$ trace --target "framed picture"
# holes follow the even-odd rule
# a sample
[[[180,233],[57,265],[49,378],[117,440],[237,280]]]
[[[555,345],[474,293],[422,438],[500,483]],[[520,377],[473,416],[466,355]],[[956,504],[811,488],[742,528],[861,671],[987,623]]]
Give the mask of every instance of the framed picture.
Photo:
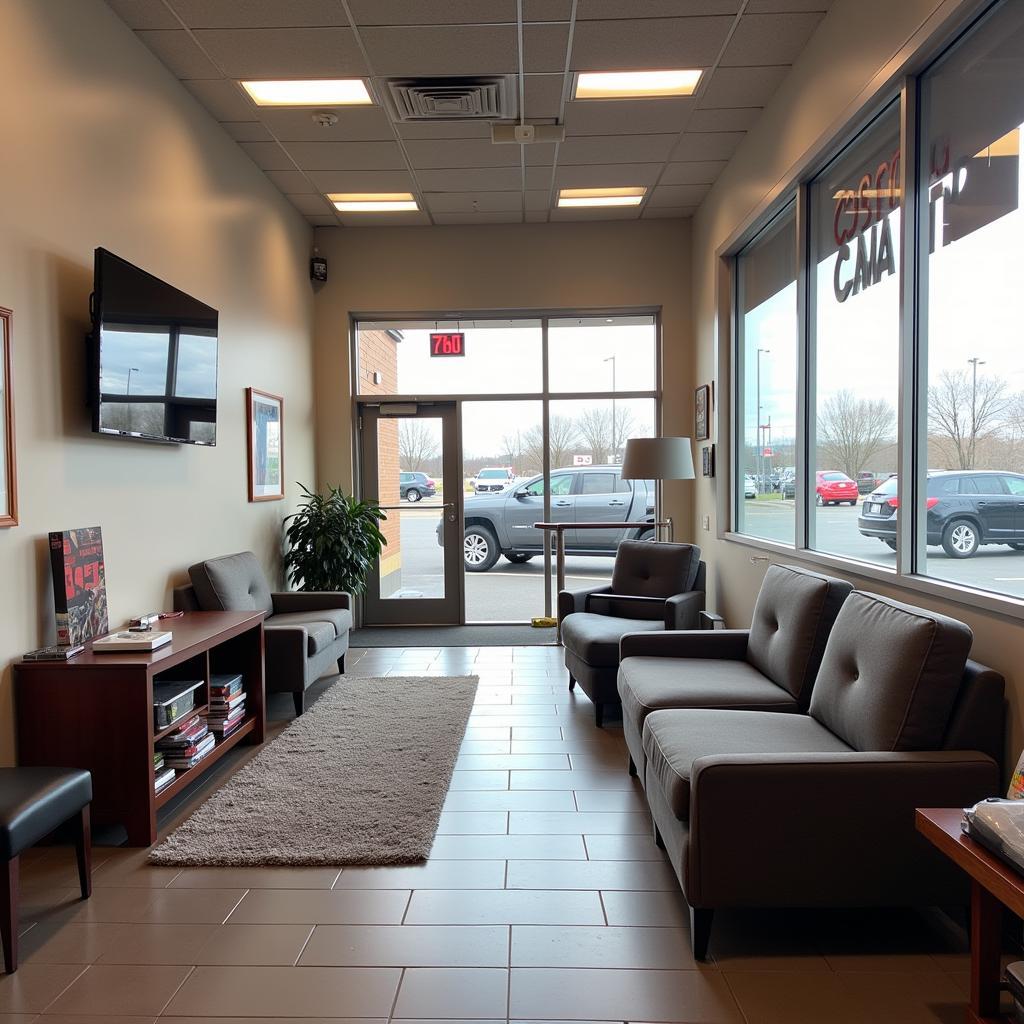
[[[284,498],[283,470],[283,398],[251,388],[247,388],[248,485],[250,502],[280,500]]]
[[[18,525],[17,502],[17,491],[12,374],[12,340],[11,336],[12,310],[0,307],[0,527],[10,527]]]
[[[710,394],[710,385],[702,385],[695,390],[695,440],[700,441],[707,440],[709,436]]]
[[[715,459],[714,444],[707,445],[702,448],[702,476],[714,478],[715,474]]]

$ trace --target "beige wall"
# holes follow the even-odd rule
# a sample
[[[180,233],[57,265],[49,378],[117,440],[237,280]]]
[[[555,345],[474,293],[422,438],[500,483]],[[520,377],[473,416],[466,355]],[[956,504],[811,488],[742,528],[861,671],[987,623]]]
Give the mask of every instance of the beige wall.
[[[0,669],[0,763],[13,760],[10,662],[20,653],[52,639],[52,596],[44,549],[47,530],[98,524],[103,527],[111,620],[119,626],[131,613],[170,607],[169,588],[197,558],[252,547],[276,570],[281,518],[296,499],[295,480],[314,481],[310,289],[307,274],[311,230],[250,161],[101,0],[0,0],[0,304],[14,309],[14,369],[21,526],[0,530]],[[83,335],[87,331],[93,248],[101,244],[219,309],[221,329],[218,444],[215,449],[152,445],[91,436],[86,408]],[[249,384],[285,396],[287,503],[247,503],[244,389]]]
[[[663,376],[675,399],[664,404],[664,429],[667,434],[692,434],[692,365],[689,245],[689,220],[666,220],[649,222],[513,225],[417,228],[316,229],[316,241],[330,268],[329,282],[318,291],[316,302],[316,333],[318,469],[320,483],[352,486],[349,344],[349,313],[434,312],[507,309],[574,309],[661,305],[664,346]],[[691,521],[690,483],[666,483],[666,506],[681,532],[689,533]]]
[[[747,137],[693,220],[693,290],[696,342],[695,378],[703,380],[716,376],[716,252],[824,135],[865,99],[861,93],[915,33],[931,32],[956,10],[957,4],[935,0],[838,0],[754,130]],[[1024,695],[1024,676],[1019,655],[1024,637],[1024,627],[1008,618],[848,575],[858,586],[940,611],[967,622],[975,632],[974,657],[1002,671],[1008,679],[1011,713],[1009,749],[1014,759],[1024,742],[1020,708]],[[697,480],[695,515],[710,517],[711,532],[697,531],[696,540],[708,551],[713,604],[733,627],[749,622],[765,564],[751,564],[749,556],[762,554],[751,546],[717,539],[716,489],[729,486],[725,458],[720,459],[721,473],[715,482]],[[729,414],[724,404],[718,411],[721,417]]]

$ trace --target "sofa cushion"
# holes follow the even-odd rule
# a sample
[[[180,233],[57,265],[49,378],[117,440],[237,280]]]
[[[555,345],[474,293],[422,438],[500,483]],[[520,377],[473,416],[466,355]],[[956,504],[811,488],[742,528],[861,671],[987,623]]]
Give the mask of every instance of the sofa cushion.
[[[343,608],[328,608],[301,611],[278,613],[265,620],[265,627],[276,623],[283,624],[294,623],[303,624],[307,622],[330,622],[334,628],[335,636],[340,636],[352,629],[352,614],[350,610]]]
[[[718,755],[747,754],[848,752],[851,748],[812,718],[797,714],[755,711],[677,709],[654,711],[647,716],[643,733],[643,746],[647,759],[645,788],[658,787],[678,819],[689,820],[691,767],[699,758]],[[752,770],[751,797],[756,798],[757,772]],[[771,794],[761,794],[762,798],[771,799]]]
[[[90,772],[76,769],[41,767],[0,767],[0,859],[7,861],[19,855],[21,851],[38,842],[61,824],[80,812],[92,799],[92,781]]]
[[[618,546],[614,563],[611,589],[614,593],[656,598],[665,598],[692,590],[699,569],[701,550],[696,545],[649,541],[623,541]]]
[[[327,648],[337,639],[338,633],[335,624],[316,614],[294,613],[287,613],[274,616],[264,622],[265,633],[270,634],[278,630],[300,628],[305,629],[307,636],[307,656],[311,657]]]
[[[564,647],[590,666],[615,668],[619,662],[619,641],[624,633],[660,630],[664,629],[664,619],[650,620],[621,618],[585,612],[579,612],[568,615],[562,622],[562,641]]]
[[[261,565],[251,550],[200,562],[190,567],[189,574],[200,607],[204,610],[245,611],[265,611],[269,616],[273,611],[271,592]]]
[[[812,716],[855,748],[864,751],[940,750],[961,683],[973,633],[965,624],[930,611],[896,602],[877,595],[855,591],[846,601],[835,622],[824,655],[809,710]]]
[[[792,566],[772,565],[767,570],[755,605],[748,644],[748,660],[766,676],[785,689],[806,709],[830,631],[841,606],[853,587],[847,582]]]
[[[629,716],[640,731],[644,720],[651,711],[668,708],[712,708],[750,710],[755,709],[785,711],[798,709],[796,702],[789,693],[768,679],[745,661],[731,660],[665,658],[640,656],[627,658],[619,665],[618,688],[625,716]]]

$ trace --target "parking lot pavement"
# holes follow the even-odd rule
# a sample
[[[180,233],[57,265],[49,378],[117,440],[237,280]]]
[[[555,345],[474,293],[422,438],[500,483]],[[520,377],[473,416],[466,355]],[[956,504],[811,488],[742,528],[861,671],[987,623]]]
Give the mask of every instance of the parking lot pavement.
[[[1024,552],[1018,552],[1004,545],[982,546],[978,555],[968,559],[950,559],[940,547],[929,547],[927,551],[927,574],[936,578],[958,584],[1024,598]],[[890,568],[895,567],[896,555],[881,540],[860,535],[857,525],[860,506],[817,506],[815,550],[853,558]],[[744,507],[746,534],[789,543],[793,542],[794,505],[793,500],[746,500]]]

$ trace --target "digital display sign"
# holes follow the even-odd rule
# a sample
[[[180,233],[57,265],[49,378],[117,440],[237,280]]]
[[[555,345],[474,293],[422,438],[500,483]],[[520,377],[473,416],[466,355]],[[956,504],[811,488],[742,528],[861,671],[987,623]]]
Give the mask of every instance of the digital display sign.
[[[463,332],[454,333],[430,333],[430,356],[465,356],[465,336]]]

